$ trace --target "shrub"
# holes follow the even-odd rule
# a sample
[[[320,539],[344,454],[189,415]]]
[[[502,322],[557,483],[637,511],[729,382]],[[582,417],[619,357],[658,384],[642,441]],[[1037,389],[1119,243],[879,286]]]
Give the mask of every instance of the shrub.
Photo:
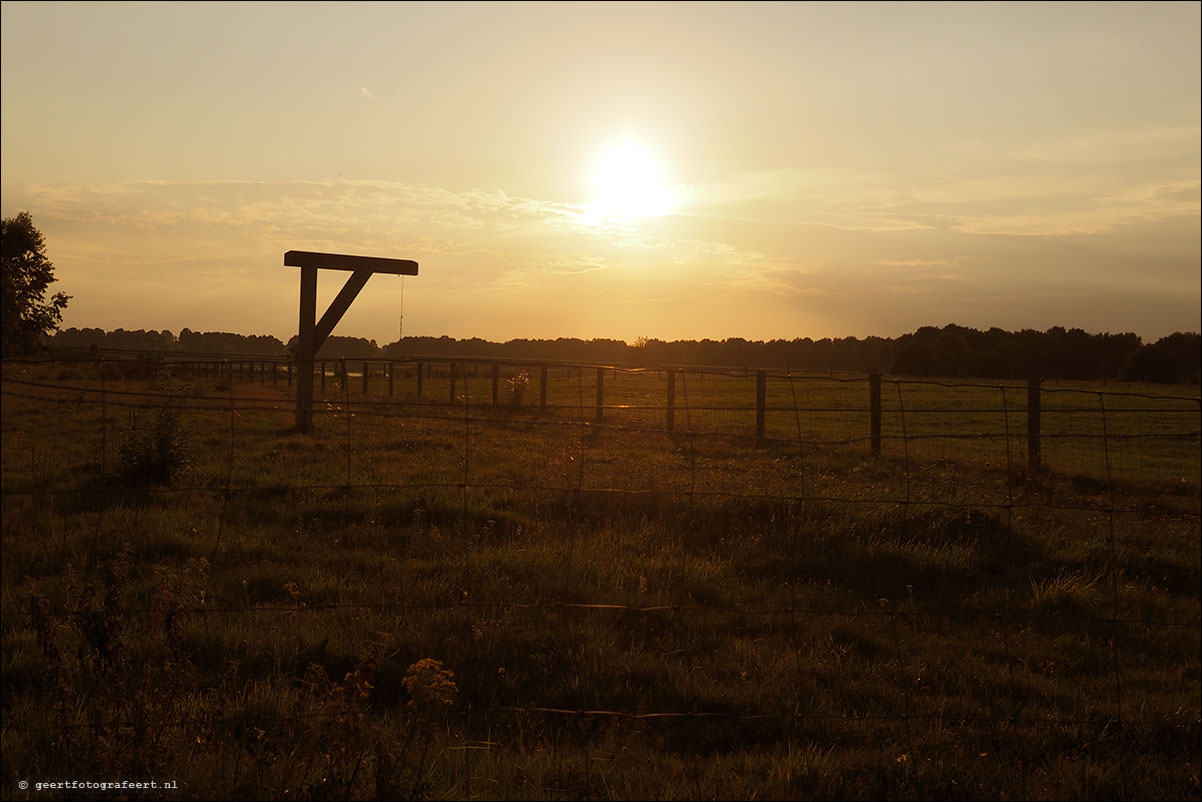
[[[521,406],[523,402],[525,394],[530,384],[530,378],[528,373],[525,369],[521,369],[518,373],[511,377],[506,382],[509,394],[509,402],[511,406]]]
[[[190,463],[190,449],[180,421],[179,409],[171,405],[157,409],[152,426],[139,428],[136,420],[132,420],[125,439],[118,447],[118,463],[117,474],[122,480],[135,484],[170,484]]]

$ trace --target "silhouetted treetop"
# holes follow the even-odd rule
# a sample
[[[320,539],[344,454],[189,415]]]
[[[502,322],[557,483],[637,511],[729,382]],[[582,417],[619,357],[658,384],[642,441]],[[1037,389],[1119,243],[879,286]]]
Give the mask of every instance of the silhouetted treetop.
[[[2,277],[0,293],[0,351],[5,356],[33,351],[39,348],[41,338],[59,325],[70,297],[60,292],[55,294],[47,301],[45,297],[49,285],[55,281],[53,266],[46,256],[44,237],[33,224],[30,214],[23,210],[15,218],[4,218],[0,224],[0,250],[2,254]]]
[[[926,326],[896,338],[856,337],[759,341],[738,338],[666,341],[642,336],[634,344],[612,339],[557,338],[553,340],[521,339],[493,342],[474,337],[462,340],[444,336],[409,337],[382,346],[364,338],[331,336],[318,353],[320,359],[399,359],[415,357],[529,360],[532,364],[541,360],[648,367],[667,366],[724,366],[812,371],[882,372],[910,376],[1021,379],[1031,376],[1086,380],[1126,379],[1135,381],[1198,382],[1202,360],[1202,340],[1198,333],[1175,333],[1149,345],[1132,333],[1090,334],[1078,328],[1053,327],[1043,332],[1028,328],[1014,333],[995,327],[983,331],[950,323],[942,328]],[[297,338],[291,338],[287,348],[276,337],[182,331],[176,340],[169,332],[81,329],[66,329],[45,340],[57,347],[97,347],[273,356],[285,357]]]

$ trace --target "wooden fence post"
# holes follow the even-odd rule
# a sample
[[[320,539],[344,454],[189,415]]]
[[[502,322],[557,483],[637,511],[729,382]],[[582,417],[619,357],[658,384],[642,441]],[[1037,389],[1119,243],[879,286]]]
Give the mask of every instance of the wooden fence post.
[[[422,396],[423,380],[423,363],[418,361],[416,375],[417,383],[417,396],[420,400]]]
[[[326,373],[327,367],[325,361],[321,361],[320,364],[321,378],[320,383],[320,387],[323,392],[326,390]]]
[[[765,434],[766,402],[766,371],[757,371],[756,376],[756,443],[763,442]]]
[[[545,412],[547,404],[547,395],[548,369],[546,365],[540,365],[540,412]]]
[[[871,450],[872,456],[879,456],[881,452],[881,373],[869,373],[870,402],[870,430]]]
[[[495,407],[498,404],[499,378],[499,365],[495,363],[491,366],[492,390],[492,402]]]
[[[369,362],[365,361],[363,362],[362,383],[362,391],[365,396],[368,390],[368,378],[370,370]]]
[[[1029,377],[1028,382],[1027,402],[1028,422],[1028,439],[1027,446],[1029,470],[1036,470],[1040,468],[1042,463],[1041,442],[1041,379],[1036,377]]]
[[[394,393],[394,384],[395,362],[390,361],[387,366],[388,374],[388,395],[391,397]]]
[[[603,395],[604,373],[604,368],[597,368],[596,373],[596,419],[599,424],[602,420],[603,414]]]
[[[675,381],[676,377],[676,372],[674,368],[667,371],[667,392],[666,419],[667,431],[671,434],[674,430]]]
[[[449,384],[450,388],[450,403],[454,404],[456,395],[455,391],[456,385],[456,363],[452,362],[450,365],[450,380]],[[465,376],[465,386],[466,384],[466,374]]]

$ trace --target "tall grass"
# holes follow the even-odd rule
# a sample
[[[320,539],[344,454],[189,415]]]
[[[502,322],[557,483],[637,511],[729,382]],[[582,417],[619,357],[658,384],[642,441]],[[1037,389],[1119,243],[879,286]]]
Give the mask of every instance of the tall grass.
[[[1137,465],[1093,451],[1031,475],[967,440],[928,446],[894,441],[875,459],[864,442],[842,443],[814,420],[766,445],[691,431],[678,411],[678,433],[593,426],[511,405],[495,409],[368,407],[342,386],[321,402],[314,435],[295,435],[284,388],[236,384],[226,390],[201,381],[174,387],[177,442],[188,444],[189,461],[158,484],[135,481],[114,466],[134,427],[115,393],[103,409],[68,392],[38,403],[4,390],[2,568],[4,793],[22,799],[17,780],[110,778],[178,780],[182,798],[1196,798],[1199,792],[1199,458],[1168,442]],[[809,388],[811,406],[832,408],[845,401]],[[152,381],[127,380],[105,390],[157,391]],[[712,407],[735,385],[708,379]],[[927,405],[950,409],[958,391],[949,389]],[[700,383],[687,385],[690,404],[706,405]],[[137,409],[138,431],[156,411]]]

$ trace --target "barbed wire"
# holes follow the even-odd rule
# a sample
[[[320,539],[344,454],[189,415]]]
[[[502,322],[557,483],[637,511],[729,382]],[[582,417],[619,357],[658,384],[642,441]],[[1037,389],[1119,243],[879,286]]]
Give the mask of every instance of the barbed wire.
[[[563,611],[600,611],[641,616],[655,614],[688,615],[722,615],[756,617],[792,617],[797,616],[863,618],[889,618],[965,620],[1002,620],[1052,622],[1069,625],[1101,622],[1161,628],[1202,626],[1202,619],[1176,620],[1113,615],[1105,617],[1009,610],[1005,613],[959,609],[875,609],[868,606],[855,610],[800,606],[768,607],[748,607],[737,605],[685,604],[634,605],[612,602],[531,601],[476,601],[456,599],[444,601],[412,602],[303,602],[290,605],[268,605],[238,606],[204,604],[172,608],[173,614],[220,615],[273,614],[292,615],[350,610],[383,614],[416,610],[439,611],[459,609],[479,609],[517,611],[546,610]],[[54,618],[66,619],[90,612],[87,608],[47,608],[38,612]],[[119,607],[123,614],[152,616],[163,612],[148,605]],[[0,617],[11,619],[30,618],[30,611],[0,612]]]
[[[1009,445],[1024,435],[1012,433],[1008,416],[1023,409],[1007,404],[1006,391],[1028,392],[1025,385],[890,379],[897,392],[897,404],[882,411],[899,417],[901,433],[807,440],[800,420],[803,415],[833,413],[860,415],[871,411],[857,406],[809,407],[797,404],[796,382],[814,381],[865,384],[865,377],[812,376],[732,368],[716,371],[678,367],[686,431],[669,433],[663,424],[651,428],[688,440],[688,488],[589,487],[584,464],[590,455],[591,431],[644,431],[649,428],[587,418],[584,371],[609,370],[625,373],[662,373],[664,368],[618,368],[600,365],[554,365],[575,383],[576,404],[547,404],[525,419],[534,424],[575,429],[579,441],[575,483],[498,482],[481,475],[473,447],[473,428],[497,422],[510,408],[471,400],[465,360],[438,359],[457,368],[465,389],[461,397],[440,401],[352,396],[345,371],[340,386],[314,414],[340,416],[347,449],[345,483],[237,485],[233,480],[238,448],[238,413],[295,411],[286,400],[235,394],[232,380],[221,395],[110,387],[100,366],[98,386],[55,383],[5,375],[0,394],[37,403],[97,405],[101,408],[101,477],[106,476],[107,407],[138,409],[170,408],[229,414],[229,436],[224,475],[205,485],[137,488],[147,494],[209,493],[222,497],[201,597],[209,600],[231,498],[242,495],[333,491],[392,492],[444,489],[461,493],[461,520],[467,521],[469,495],[478,491],[631,498],[732,499],[805,506],[816,504],[860,504],[900,508],[907,521],[921,508],[944,508],[1007,511],[1009,529],[1015,511],[1042,509],[1100,514],[1109,521],[1107,572],[1112,596],[1109,615],[1073,615],[1014,609],[1007,594],[1001,610],[918,609],[912,601],[851,610],[798,604],[749,607],[736,604],[631,604],[607,601],[437,599],[423,602],[383,601],[339,602],[303,601],[289,605],[235,605],[218,601],[174,609],[174,613],[204,616],[312,615],[349,610],[385,614],[411,610],[477,609],[619,615],[760,618],[770,627],[794,622],[798,616],[867,618],[887,623],[902,694],[902,713],[886,715],[748,711],[579,709],[537,705],[484,707],[455,714],[466,716],[509,714],[648,720],[793,721],[898,722],[904,726],[911,754],[914,750],[910,721],[1019,726],[1182,727],[1196,731],[1200,722],[1169,717],[1133,719],[1124,708],[1123,673],[1118,634],[1120,625],[1153,629],[1202,627],[1202,619],[1121,615],[1115,525],[1116,516],[1148,516],[1147,504],[1120,505],[1108,447],[1122,441],[1191,440],[1202,437],[1202,431],[1110,432],[1108,415],[1194,414],[1193,407],[1174,409],[1159,407],[1109,408],[1105,399],[1125,397],[1197,405],[1198,398],[1146,393],[1097,391],[1042,387],[1044,393],[1086,393],[1099,401],[1099,408],[1044,408],[1043,414],[1099,414],[1101,432],[1041,432],[1042,440],[1098,439],[1104,448],[1106,499],[1095,503],[1071,503],[1037,496],[1016,498],[1009,482],[1004,500],[923,498],[911,484],[915,463],[909,444],[921,441],[1002,440],[1006,445],[1006,474],[1014,475]],[[1069,626],[1107,623],[1116,715],[1076,718],[1025,716],[1016,700],[1009,716],[950,716],[915,711],[909,693],[908,655],[897,622],[931,619],[998,622],[1012,686],[1016,688],[1006,626],[1035,620]],[[375,419],[428,419],[463,424],[462,472],[458,481],[353,482],[354,416]],[[697,488],[697,438],[728,437],[748,444],[796,446],[800,468],[801,493],[754,493]],[[814,448],[853,446],[883,441],[903,444],[904,495],[845,496],[806,491],[807,459]],[[757,374],[789,383],[793,406],[699,405],[690,400],[690,377],[716,376],[754,378]],[[796,439],[700,430],[695,413],[792,413]],[[1001,392],[1002,407],[921,407],[902,391],[921,386]],[[1003,432],[912,432],[913,415],[1002,415]],[[114,488],[104,482],[89,487],[0,487],[0,498],[98,494],[107,501]],[[247,716],[178,719],[166,725],[204,726],[253,720],[299,722],[330,714],[316,713],[274,717]],[[598,378],[597,416],[633,411],[670,414],[673,404],[602,404]],[[30,727],[5,721],[5,730],[35,732],[63,729],[127,726],[89,722]],[[1198,520],[1202,510],[1155,509],[1157,519]],[[67,620],[87,610],[44,607],[39,613]],[[118,608],[122,615],[153,615],[159,612],[148,605]],[[0,612],[4,621],[29,619],[33,612]],[[463,558],[464,577],[469,577],[470,550]],[[1025,788],[1026,760],[1020,760],[1020,775]],[[13,386],[70,396],[14,390]],[[472,360],[489,365],[503,360]],[[158,368],[175,363],[152,362]]]
[[[440,712],[439,717],[454,718],[484,716],[497,713],[546,715],[591,718],[615,718],[633,720],[711,719],[729,721],[840,721],[851,724],[880,722],[927,721],[956,729],[980,725],[1019,724],[1027,726],[1092,726],[1106,728],[1114,722],[1107,718],[1077,718],[1050,716],[1001,717],[966,714],[922,713],[901,714],[863,713],[756,713],[704,710],[652,712],[534,706],[499,705],[468,710]],[[347,710],[323,710],[282,715],[256,711],[242,715],[206,717],[185,717],[157,720],[155,726],[187,727],[265,723],[285,724],[326,719],[346,719]],[[36,733],[103,728],[114,731],[136,730],[140,725],[118,721],[101,722],[70,722],[37,726],[5,723],[5,731]],[[1167,726],[1195,730],[1202,726],[1198,722],[1175,719],[1128,719],[1123,722],[1129,726],[1155,728]]]

